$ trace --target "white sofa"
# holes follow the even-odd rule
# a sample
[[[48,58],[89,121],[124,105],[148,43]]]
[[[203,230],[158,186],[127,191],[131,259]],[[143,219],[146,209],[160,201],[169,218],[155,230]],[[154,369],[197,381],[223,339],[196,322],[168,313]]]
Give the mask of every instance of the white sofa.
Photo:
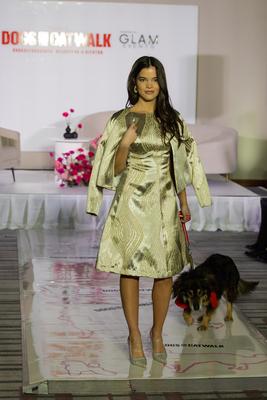
[[[15,182],[15,177],[14,168],[18,166],[20,162],[20,133],[16,131],[0,127],[0,168],[3,169],[10,168],[12,171],[13,179]]]
[[[232,173],[236,170],[237,162],[237,150],[238,134],[236,130],[223,126],[203,124],[189,124],[189,128],[198,145],[199,154],[207,174],[228,174]],[[106,111],[104,112],[99,112],[89,115],[82,121],[83,125],[83,135],[90,138],[94,138],[103,132],[106,123],[109,118],[115,111]]]
[[[202,124],[188,124],[189,128],[198,146],[199,155],[204,167],[206,174],[229,174],[235,172],[237,165],[237,155],[238,133],[235,129],[223,126]]]

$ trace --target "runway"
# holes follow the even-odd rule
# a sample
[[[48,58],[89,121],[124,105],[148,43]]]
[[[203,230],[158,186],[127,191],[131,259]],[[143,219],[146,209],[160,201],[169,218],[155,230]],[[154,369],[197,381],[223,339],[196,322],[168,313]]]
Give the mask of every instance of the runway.
[[[248,323],[239,310],[235,307],[233,323],[224,323],[224,302],[218,309],[208,331],[199,333],[197,320],[190,328],[185,325],[181,311],[171,302],[164,333],[164,341],[168,355],[168,363],[164,367],[152,360],[149,333],[152,313],[151,296],[152,280],[142,278],[140,293],[140,323],[148,365],[146,369],[130,366],[126,341],[127,332],[120,301],[117,275],[96,272],[94,266],[101,230],[113,196],[112,192],[105,191],[102,210],[98,217],[90,217],[85,212],[87,187],[57,188],[53,171],[16,171],[16,182],[12,183],[11,171],[0,171],[2,184],[0,190],[0,228],[18,229],[18,236],[23,343],[23,392],[35,394],[50,394],[63,393],[99,395],[109,393],[124,395],[136,392],[156,393],[169,392],[211,392],[215,390],[250,390],[252,384],[262,390],[267,390],[266,377],[267,351],[266,342],[259,332]],[[257,231],[260,223],[260,196],[220,176],[208,176],[213,202],[211,209],[201,209],[197,204],[192,187],[187,190],[193,223],[186,225],[189,231]],[[216,248],[217,242],[209,243],[209,248]],[[194,252],[198,244],[192,243]],[[197,261],[203,261],[201,253]]]
[[[79,232],[72,230],[21,230],[18,237],[21,286],[24,379],[23,390],[27,393],[44,394],[59,393],[88,394],[115,393],[128,394],[134,391],[151,393],[174,392],[197,392],[207,390],[207,386],[214,390],[243,390],[250,389],[252,382],[260,390],[266,390],[267,352],[266,342],[256,329],[252,327],[236,307],[234,314],[234,322],[224,323],[224,303],[222,303],[207,332],[197,331],[198,321],[188,328],[183,321],[181,310],[171,303],[164,331],[164,341],[168,355],[168,363],[164,367],[156,362],[152,361],[149,334],[152,313],[151,306],[151,292],[152,280],[141,278],[140,303],[140,323],[148,365],[146,369],[130,366],[126,341],[127,332],[120,301],[118,289],[118,276],[114,274],[99,273],[95,270],[94,265],[99,236],[97,232]]]

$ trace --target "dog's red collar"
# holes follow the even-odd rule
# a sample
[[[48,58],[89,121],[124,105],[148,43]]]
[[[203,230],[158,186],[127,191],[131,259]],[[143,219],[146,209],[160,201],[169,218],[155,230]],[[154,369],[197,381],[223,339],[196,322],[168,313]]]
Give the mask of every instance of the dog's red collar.
[[[218,306],[218,299],[216,293],[217,292],[212,291],[210,295],[210,304],[213,309],[217,308]],[[177,298],[176,297],[175,303],[177,306],[185,310],[189,308],[188,304],[184,303],[183,303]]]
[[[213,309],[217,308],[218,306],[218,299],[216,293],[217,292],[212,291],[210,295],[210,304]]]
[[[176,297],[175,303],[177,306],[185,310],[189,308],[188,304],[180,302],[181,301],[177,298]]]

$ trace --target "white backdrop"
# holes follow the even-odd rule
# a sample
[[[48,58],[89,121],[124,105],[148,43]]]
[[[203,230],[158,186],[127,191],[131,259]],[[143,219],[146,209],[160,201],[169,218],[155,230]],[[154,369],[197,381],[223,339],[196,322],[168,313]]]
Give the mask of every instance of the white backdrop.
[[[75,109],[72,127],[86,115],[100,111],[122,109],[127,101],[126,80],[134,60],[143,55],[151,55],[161,60],[166,69],[169,91],[173,104],[182,114],[187,121],[193,123],[195,119],[197,38],[198,8],[193,6],[157,5],[139,4],[35,1],[17,0],[1,0],[0,5],[0,57],[1,63],[0,86],[0,126],[21,131],[23,151],[49,150],[53,148],[52,138],[61,138],[64,131],[65,122],[61,114],[71,108]]]

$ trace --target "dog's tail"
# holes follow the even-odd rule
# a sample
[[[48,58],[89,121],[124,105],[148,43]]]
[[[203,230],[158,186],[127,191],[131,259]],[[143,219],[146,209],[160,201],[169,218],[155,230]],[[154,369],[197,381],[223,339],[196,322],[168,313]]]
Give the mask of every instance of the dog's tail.
[[[254,290],[259,283],[258,281],[246,281],[240,278],[239,282],[238,283],[238,294],[241,295],[246,294]]]

